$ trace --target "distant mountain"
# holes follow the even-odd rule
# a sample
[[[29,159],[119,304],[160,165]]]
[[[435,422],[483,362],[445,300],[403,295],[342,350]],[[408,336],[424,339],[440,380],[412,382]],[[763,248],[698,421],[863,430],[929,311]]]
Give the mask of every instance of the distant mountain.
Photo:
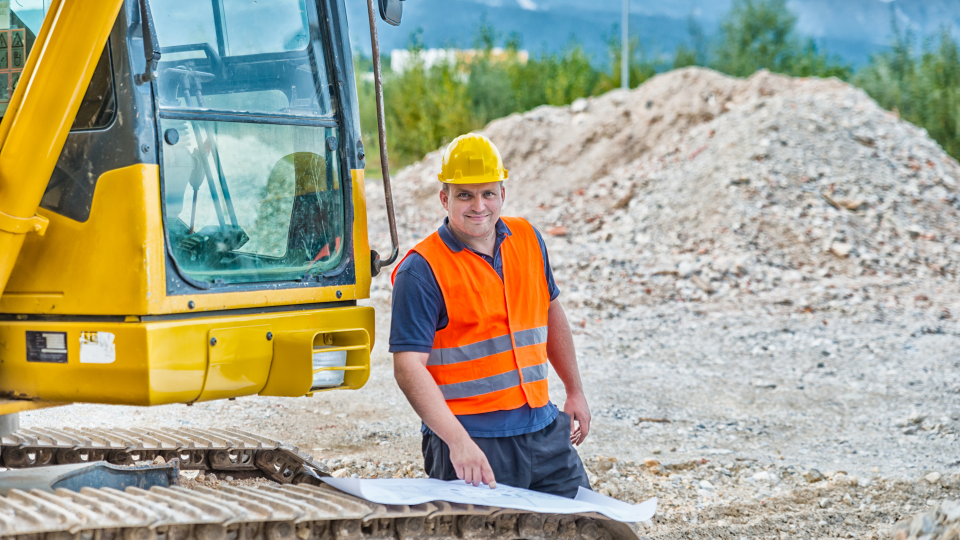
[[[596,62],[608,61],[605,38],[613,34],[620,21],[621,0],[404,0],[403,24],[398,29],[382,23],[378,26],[382,50],[408,47],[411,32],[422,29],[421,39],[427,47],[473,47],[477,27],[484,18],[504,35],[516,32],[522,37],[523,46],[532,52],[561,50],[574,35]],[[798,17],[798,32],[815,39],[820,47],[855,65],[864,64],[872,53],[882,49],[889,43],[891,19],[895,18],[902,28],[910,28],[920,35],[929,35],[944,27],[955,33],[960,26],[960,0],[788,0],[788,6]],[[655,2],[651,0],[630,0],[630,30],[632,35],[639,35],[647,53],[671,55],[680,43],[688,42],[688,21],[691,17],[700,24],[708,35],[715,35],[723,16],[730,8],[733,0],[673,0],[669,2]],[[369,54],[370,48],[364,1],[348,0],[348,16],[351,26],[351,39],[355,47]]]

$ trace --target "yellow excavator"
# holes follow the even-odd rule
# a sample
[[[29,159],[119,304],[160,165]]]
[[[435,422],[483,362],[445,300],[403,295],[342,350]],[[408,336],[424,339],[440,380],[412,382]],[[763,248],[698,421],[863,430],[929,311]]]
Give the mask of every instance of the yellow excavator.
[[[637,538],[629,527],[595,516],[550,515],[440,502],[400,507],[377,505],[340,492],[320,482],[329,471],[306,454],[273,439],[237,430],[141,428],[132,429],[18,428],[18,412],[75,402],[144,406],[191,403],[253,395],[299,397],[330,390],[359,389],[368,381],[374,334],[374,310],[356,304],[369,295],[371,278],[397,258],[398,246],[387,162],[376,13],[389,24],[400,24],[401,0],[367,0],[375,78],[381,163],[392,245],[385,259],[369,248],[364,180],[364,153],[344,0],[0,0],[0,438],[0,537],[45,540],[204,540],[378,538]],[[179,472],[184,468],[266,479],[255,485],[181,486]]]

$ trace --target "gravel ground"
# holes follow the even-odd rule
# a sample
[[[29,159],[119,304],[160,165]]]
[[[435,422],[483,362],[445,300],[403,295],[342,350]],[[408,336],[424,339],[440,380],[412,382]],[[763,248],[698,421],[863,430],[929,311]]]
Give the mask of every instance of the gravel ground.
[[[660,512],[644,533],[652,538],[922,537],[925,529],[893,524],[920,512],[937,521],[940,502],[960,499],[960,295],[956,282],[960,248],[956,186],[960,167],[920,130],[882,110],[861,92],[837,81],[797,80],[762,73],[748,80],[731,79],[705,70],[683,70],[656,78],[630,94],[618,92],[563,108],[542,108],[494,122],[485,130],[502,149],[510,171],[507,214],[526,216],[543,231],[574,332],[583,378],[594,416],[590,438],[579,448],[595,489],[630,502],[659,496]],[[23,414],[23,426],[126,426],[149,425],[241,428],[281,439],[325,461],[335,474],[368,477],[422,476],[418,420],[394,382],[387,351],[391,287],[386,274],[376,278],[368,305],[378,308],[377,337],[370,383],[359,392],[337,392],[296,399],[248,397],[231,401],[148,408],[75,405]],[[401,239],[405,250],[440,224],[434,172],[440,157],[434,153],[395,176]],[[368,185],[372,245],[384,252],[387,244],[379,185]],[[562,405],[563,385],[551,374],[551,398]]]

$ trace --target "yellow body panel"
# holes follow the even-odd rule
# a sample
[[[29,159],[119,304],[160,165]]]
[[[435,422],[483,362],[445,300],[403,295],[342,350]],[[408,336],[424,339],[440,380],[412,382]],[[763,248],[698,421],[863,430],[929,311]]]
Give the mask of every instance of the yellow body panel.
[[[123,0],[99,0],[93,3],[74,0],[59,0],[52,3],[8,108],[0,126],[0,212],[14,218],[26,219],[33,218],[54,168],[99,58],[122,5]],[[25,233],[0,229],[0,293],[4,290],[24,240]]]
[[[98,180],[89,220],[78,222],[41,208],[40,213],[51,221],[45,236],[31,235],[27,238],[6,290],[0,300],[0,312],[24,314],[143,315],[151,313],[150,306],[158,302],[165,289],[163,275],[163,242],[160,212],[158,169],[157,165],[137,165],[104,173]]]
[[[66,403],[39,401],[0,399],[0,416],[11,414],[63,405],[68,404]]]
[[[364,331],[368,342],[351,351],[350,362],[366,374],[345,387],[361,387],[369,372],[369,352],[373,345],[374,315],[372,307],[350,307],[242,315],[223,315],[175,320],[136,322],[115,322],[9,321],[0,323],[0,394],[24,399],[138,405],[142,406],[212,400],[258,394],[271,377],[284,377],[273,373],[277,339],[267,340],[267,331],[276,336],[291,332],[336,333],[345,329]],[[66,332],[67,359],[65,363],[28,362],[25,337],[27,332]],[[115,358],[108,363],[83,363],[80,352],[82,333],[106,332],[113,335]],[[312,365],[312,357],[305,352],[296,358],[282,357],[287,364]],[[305,389],[296,395],[305,395],[310,391],[308,374]],[[218,337],[216,345],[210,346],[210,337]],[[278,371],[283,369],[283,362],[276,362]]]

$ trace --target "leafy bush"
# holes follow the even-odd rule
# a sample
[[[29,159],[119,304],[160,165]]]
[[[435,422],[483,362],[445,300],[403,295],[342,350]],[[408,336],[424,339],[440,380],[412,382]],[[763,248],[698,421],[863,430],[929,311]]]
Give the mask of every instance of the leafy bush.
[[[795,35],[796,18],[787,8],[784,0],[735,0],[731,10],[721,23],[721,34],[712,66],[719,71],[741,77],[748,76],[760,69],[797,76],[849,77],[851,68],[819,52],[812,39],[804,43]]]
[[[943,30],[938,36],[927,38],[922,51],[916,51],[913,45],[915,38],[910,32],[900,32],[894,23],[892,45],[889,51],[873,56],[869,64],[860,70],[853,79],[854,83],[861,87],[883,107],[898,111],[902,117],[923,128],[953,157],[960,158],[960,81],[960,48],[947,30]]]

